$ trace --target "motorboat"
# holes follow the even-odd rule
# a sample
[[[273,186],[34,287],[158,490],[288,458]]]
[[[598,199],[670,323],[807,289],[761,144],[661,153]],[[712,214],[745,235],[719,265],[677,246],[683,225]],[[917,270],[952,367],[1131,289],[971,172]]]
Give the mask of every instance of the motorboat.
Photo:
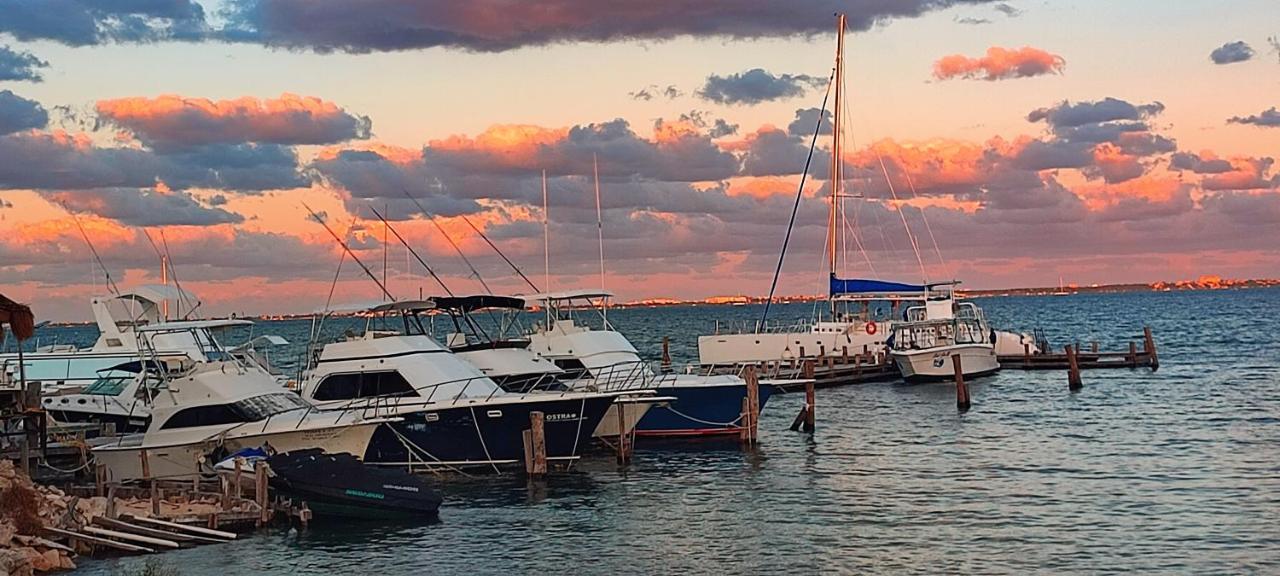
[[[389,419],[370,418],[358,413],[324,413],[293,392],[281,388],[273,376],[256,363],[226,353],[208,331],[238,324],[235,320],[177,321],[136,328],[143,358],[136,375],[149,398],[151,419],[145,431],[99,442],[91,449],[94,459],[105,466],[108,480],[117,482],[141,479],[185,479],[210,472],[222,455],[256,447],[268,453],[315,449],[328,453],[364,454],[376,430]],[[200,357],[212,359],[199,362],[186,355],[161,358],[152,346],[153,337],[181,332],[201,343]]]
[[[485,294],[481,295],[435,297],[429,299],[434,305],[432,320],[432,335],[439,335],[434,319],[444,315],[448,316],[447,331],[442,340],[453,353],[472,364],[506,391],[516,393],[545,389],[557,383],[563,370],[550,361],[529,350],[530,341],[519,329],[519,315],[524,309],[525,301],[520,298]]]
[[[400,420],[377,431],[365,456],[367,462],[416,468],[505,467],[524,461],[524,432],[530,429],[532,412],[543,413],[546,454],[549,462],[572,462],[590,443],[592,434],[614,401],[614,395],[587,391],[509,393],[478,368],[430,336],[430,319],[424,317],[437,308],[433,299],[382,303],[365,310],[367,321],[364,331],[323,345],[314,336],[300,383],[302,396],[324,408],[374,417],[393,417]]]
[[[605,392],[655,394],[666,401],[633,415],[629,404],[620,399],[605,420],[606,430],[601,434],[617,436],[617,428],[607,429],[611,422],[636,420],[634,433],[638,436],[688,436],[730,434],[741,432],[743,399],[748,395],[746,382],[736,375],[668,374],[659,373],[643,360],[631,342],[608,321],[607,308],[613,293],[598,289],[579,289],[525,296],[526,301],[542,306],[546,319],[535,327],[530,336],[530,349],[549,359],[574,378],[573,388],[589,387]],[[759,402],[762,410],[774,388],[766,382],[759,386]],[[637,395],[632,403],[652,403],[652,399]]]
[[[384,519],[388,517],[436,517],[443,498],[422,475],[399,470],[367,465],[351,454],[330,454],[313,449],[273,455],[265,458],[271,473],[269,484],[280,494],[306,502],[309,508],[320,518]]]
[[[920,382],[950,380],[956,375],[952,357],[959,357],[963,375],[968,378],[992,374],[1000,369],[995,347],[994,334],[988,324],[982,309],[972,302],[957,301],[952,290],[944,290],[926,299],[924,305],[910,308],[906,311],[906,321],[895,325],[890,344],[893,358],[904,379],[909,382]]]

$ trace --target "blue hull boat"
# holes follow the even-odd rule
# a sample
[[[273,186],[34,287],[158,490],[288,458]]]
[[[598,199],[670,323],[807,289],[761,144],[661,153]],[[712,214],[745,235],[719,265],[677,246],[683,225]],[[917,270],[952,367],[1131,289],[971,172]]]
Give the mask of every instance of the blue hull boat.
[[[638,424],[635,432],[636,436],[657,437],[681,437],[738,434],[742,429],[741,416],[743,401],[747,394],[747,386],[740,380],[723,384],[706,384],[686,386],[661,386],[657,390],[660,395],[676,398],[665,405],[656,405],[648,411]],[[771,385],[759,385],[759,405],[762,412],[773,390]]]

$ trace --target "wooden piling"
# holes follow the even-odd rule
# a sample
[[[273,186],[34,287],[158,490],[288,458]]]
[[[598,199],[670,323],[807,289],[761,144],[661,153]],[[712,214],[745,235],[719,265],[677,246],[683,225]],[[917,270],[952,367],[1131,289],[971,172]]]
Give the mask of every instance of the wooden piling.
[[[952,360],[954,371],[954,375],[957,397],[957,407],[961,412],[965,412],[969,410],[971,405],[971,399],[964,378],[961,356],[958,354],[952,356]]]
[[[239,501],[242,497],[242,472],[244,461],[243,457],[235,457],[233,462],[234,468],[232,483],[232,487],[234,498],[234,500]]]
[[[1092,341],[1091,344],[1091,353],[1093,354],[1097,354],[1099,350],[1099,343],[1096,341]]]
[[[526,471],[529,476],[537,478],[544,476],[547,472],[547,466],[545,440],[545,414],[540,411],[534,411],[529,414],[530,422],[530,428],[527,432],[526,455]]]
[[[806,405],[804,427],[804,431],[811,433],[815,431],[815,424],[816,420],[815,411],[815,402],[816,398],[815,391],[815,382],[811,379],[805,383]]]
[[[140,450],[141,465],[143,480],[149,484],[150,498],[151,507],[153,516],[159,516],[159,501],[158,486],[154,478],[152,478],[149,462],[148,450]]]
[[[1137,356],[1136,343],[1130,340],[1129,345],[1129,349],[1127,357],[1127,362],[1130,367],[1137,367]]]
[[[1024,366],[1029,366],[1031,361],[1030,344],[1024,342],[1024,349],[1023,360]]]
[[[1149,358],[1149,364],[1153,372],[1157,370],[1159,366],[1158,356],[1152,330],[1148,325],[1144,329],[1144,352]]]
[[[1068,376],[1069,390],[1080,390],[1083,386],[1078,361],[1076,348],[1071,345],[1066,345],[1065,350],[1068,362]]]
[[[259,509],[259,513],[258,526],[264,525],[270,522],[272,510],[269,505],[268,470],[268,466],[266,462],[260,460],[255,463],[255,496]]]
[[[669,347],[669,337],[663,335],[662,344],[661,369],[663,373],[667,373],[671,372],[672,364]]]
[[[226,472],[218,472],[218,477],[220,482],[221,500],[221,509],[225,511],[231,509],[232,503],[231,480]]]
[[[99,498],[105,496],[105,487],[107,476],[106,465],[99,463],[94,466],[95,474],[95,484],[96,494]]]
[[[106,497],[107,503],[105,513],[107,517],[113,519],[117,517],[116,508],[116,499],[115,495],[117,486],[114,484],[110,484],[107,489],[107,493]]]
[[[842,346],[842,364],[848,364],[849,360],[849,353],[848,346]]]
[[[624,465],[630,461],[632,449],[631,442],[631,437],[627,434],[626,427],[626,403],[615,403],[618,415],[617,422],[619,433],[618,439],[617,458],[618,463]]]

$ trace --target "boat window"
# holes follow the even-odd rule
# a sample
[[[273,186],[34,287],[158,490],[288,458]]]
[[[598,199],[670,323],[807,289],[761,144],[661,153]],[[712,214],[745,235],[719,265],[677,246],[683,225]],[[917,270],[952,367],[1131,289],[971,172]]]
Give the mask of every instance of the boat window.
[[[296,395],[291,393],[271,393],[247,398],[233,403],[233,409],[248,421],[258,421],[280,413],[308,407],[306,402]]]
[[[117,396],[121,394],[125,388],[136,376],[134,375],[108,375],[99,378],[83,390],[84,394],[92,395]]]
[[[170,429],[231,424],[245,422],[244,418],[229,406],[225,405],[208,405],[188,408],[181,410],[168,419],[163,425],[161,429]]]
[[[318,401],[343,400],[380,396],[409,396],[416,395],[416,390],[396,371],[355,373],[327,375],[317,386],[313,397]]]
[[[574,358],[563,358],[554,360],[554,364],[565,372],[559,377],[564,380],[570,380],[592,376],[581,360]]]

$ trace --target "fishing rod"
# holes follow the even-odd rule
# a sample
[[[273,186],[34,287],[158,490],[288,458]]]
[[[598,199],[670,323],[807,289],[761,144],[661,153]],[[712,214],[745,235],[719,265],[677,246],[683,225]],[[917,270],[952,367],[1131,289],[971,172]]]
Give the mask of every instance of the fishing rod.
[[[492,293],[492,291],[477,270],[449,234],[444,229],[432,213],[426,210],[424,206],[413,196],[406,190],[402,188],[404,195],[411,200],[420,211],[427,217],[450,244],[482,286],[486,293]]]
[[[444,282],[419,254],[416,251],[399,233],[388,221],[385,217],[370,205],[372,211],[384,225],[426,270],[445,291],[448,295],[453,296],[453,293]]]
[[[167,241],[167,237],[163,229],[160,230],[161,243],[163,247],[165,256],[168,263],[169,272],[172,277],[175,284],[179,291],[179,297],[180,301],[186,301],[188,295],[181,285],[178,276],[176,269],[172,264],[173,261]],[[193,306],[188,301],[188,311],[181,317],[184,319],[189,319],[196,309],[200,307],[201,302],[197,299]]]
[[[366,266],[350,248],[347,243],[338,236],[328,225],[321,216],[314,211],[305,202],[301,204],[307,210],[311,217],[321,224],[330,235],[343,249],[362,269],[365,273],[380,289],[385,296],[393,302],[397,299],[389,292],[385,286],[371,270],[368,266]]]
[[[61,204],[62,208],[68,212],[72,217],[83,239],[89,248],[97,264],[104,273],[106,279],[110,290],[114,295],[119,296],[120,292],[107,268],[100,257],[94,245],[88,236],[78,217],[65,204]]]
[[[526,282],[535,293],[540,292],[539,288],[522,272],[520,268],[501,251],[492,240],[465,215],[460,215],[465,222],[507,263],[520,278]]]

